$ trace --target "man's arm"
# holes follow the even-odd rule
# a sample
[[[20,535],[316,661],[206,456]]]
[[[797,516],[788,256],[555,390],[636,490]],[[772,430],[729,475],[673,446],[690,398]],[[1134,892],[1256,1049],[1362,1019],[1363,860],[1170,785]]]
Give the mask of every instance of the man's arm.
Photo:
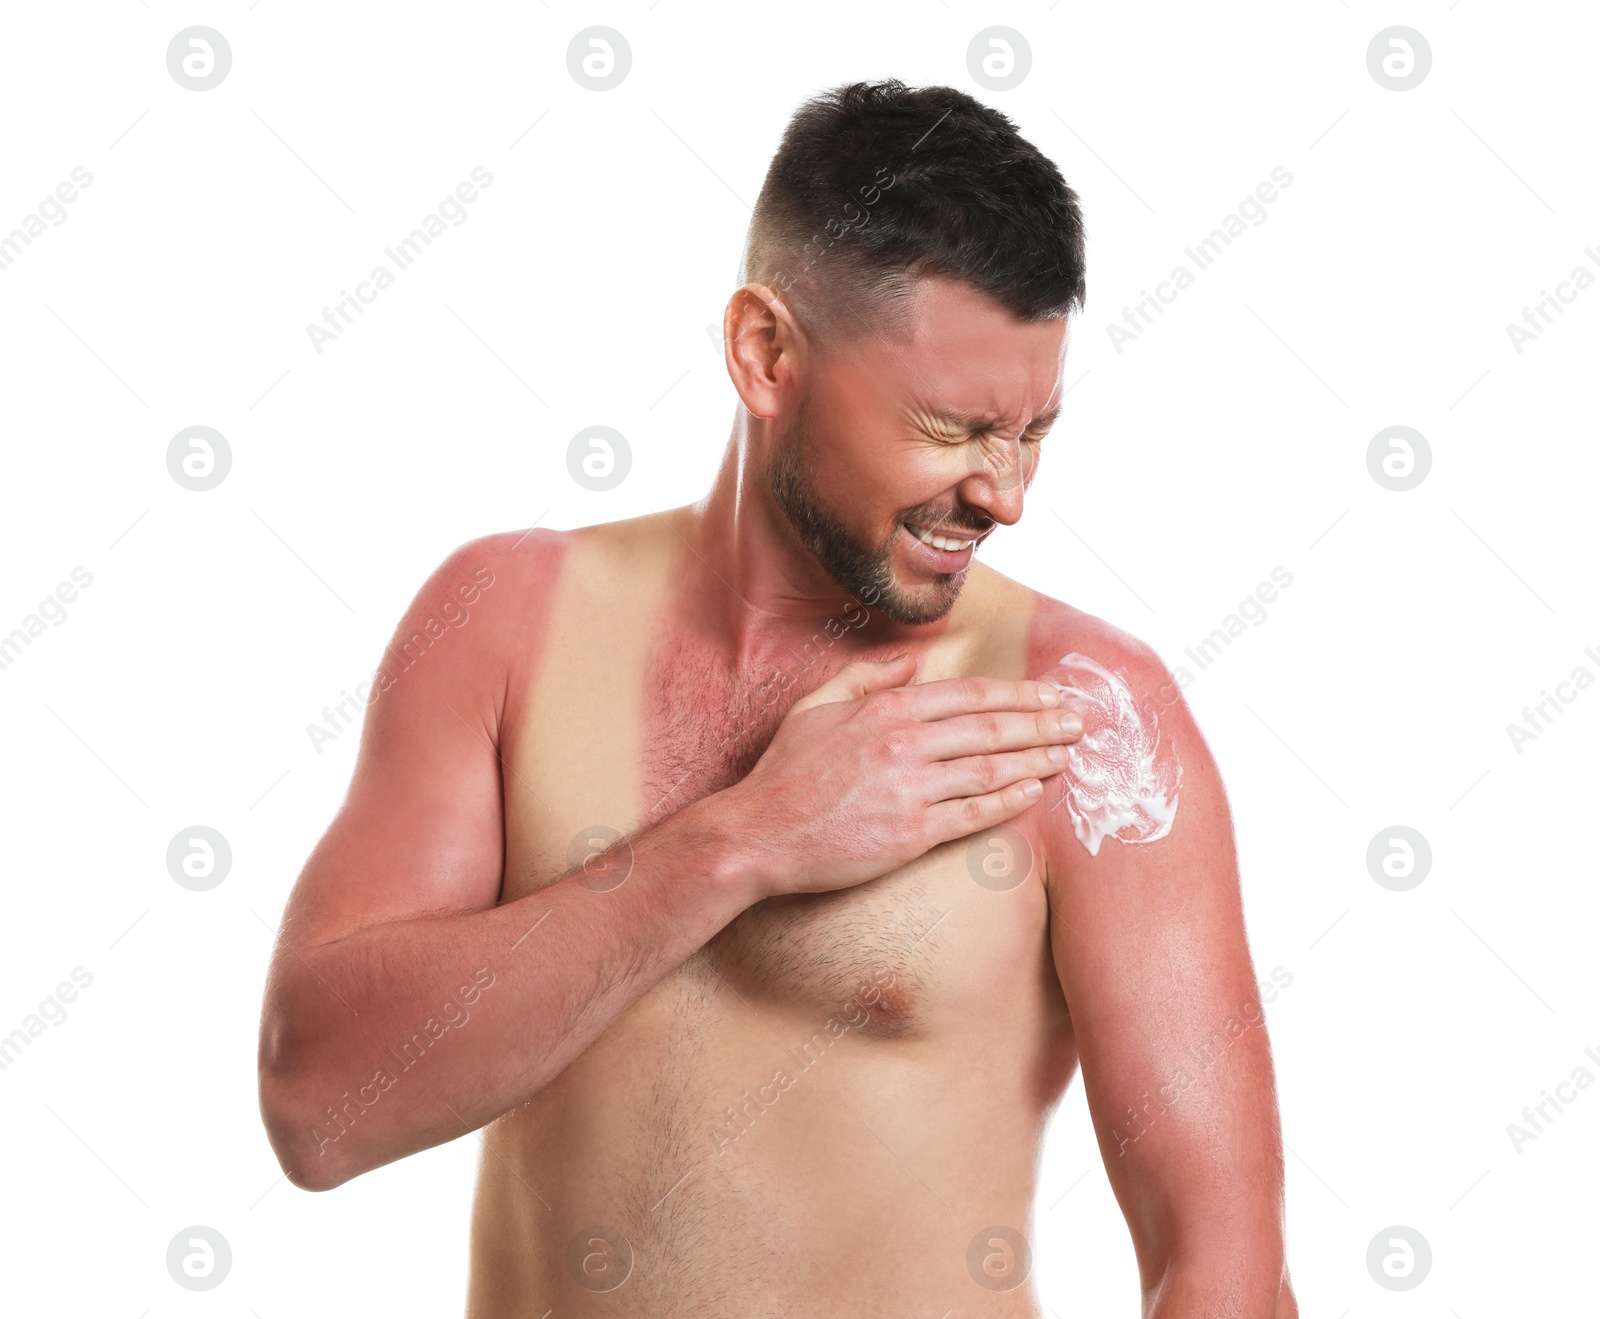
[[[505,844],[498,746],[503,703],[517,664],[536,661],[544,606],[560,568],[560,540],[535,534],[513,549],[510,536],[484,538],[454,552],[420,590],[383,658],[349,794],[290,895],[269,975],[259,1043],[261,1102],[269,1138],[292,1182],[324,1190],[373,1167],[474,1130],[536,1091],[586,1047],[601,1026],[731,919],[750,899],[733,844],[707,809],[688,809],[633,840],[629,881],[598,894],[571,876],[500,906]]]
[[[913,659],[849,665],[794,705],[751,775],[636,834],[614,853],[629,867],[625,882],[588,885],[581,866],[526,896],[499,905],[505,859],[499,739],[509,692],[525,689],[562,564],[560,536],[488,537],[453,553],[417,595],[386,655],[349,794],[291,893],[269,973],[259,1040],[260,1101],[269,1139],[291,1181],[307,1189],[328,1189],[366,1170],[474,1130],[546,1086],[620,1014],[741,911],[767,895],[848,887],[892,870],[942,842],[1012,818],[1038,799],[1024,792],[1056,768],[1047,750],[1077,736],[1054,728],[1054,692],[1035,683],[953,679],[908,688]]]
[[[1246,1319],[1292,1319],[1298,1312],[1287,1278],[1283,1234],[1283,1167],[1271,1060],[1257,981],[1246,944],[1230,813],[1216,766],[1170,674],[1149,649],[1108,629],[1098,662],[1123,677],[1145,721],[1154,717],[1175,748],[1183,771],[1171,832],[1156,841],[1130,844],[1106,837],[1094,857],[1078,842],[1062,794],[1068,774],[1047,784],[1044,813],[1053,954],[1074,1025],[1089,1106],[1110,1180],[1130,1228],[1139,1262],[1146,1319],[1192,1319],[1224,1313]],[[1083,744],[1096,734],[1092,717]]]

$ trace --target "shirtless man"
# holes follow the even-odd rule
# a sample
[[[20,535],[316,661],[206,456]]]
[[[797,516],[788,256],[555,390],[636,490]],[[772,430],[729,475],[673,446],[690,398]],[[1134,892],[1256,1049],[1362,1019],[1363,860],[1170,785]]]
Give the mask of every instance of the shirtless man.
[[[772,163],[724,323],[725,363],[742,402],[713,488],[699,504],[603,526],[491,535],[454,551],[417,595],[375,676],[353,786],[290,896],[267,987],[260,1056],[263,1119],[290,1180],[317,1191],[482,1127],[468,1305],[469,1316],[1039,1316],[1030,1276],[1034,1237],[1035,1170],[1047,1120],[1080,1062],[1103,1158],[1137,1250],[1146,1319],[1295,1316],[1282,1241],[1282,1165],[1268,1042],[1243,928],[1229,812],[1214,763],[1167,671],[1143,643],[973,562],[976,539],[1017,521],[1062,390],[1068,311],[1083,304],[1083,231],[1074,192],[1005,118],[957,91],[889,83],[842,88],[801,107]]]

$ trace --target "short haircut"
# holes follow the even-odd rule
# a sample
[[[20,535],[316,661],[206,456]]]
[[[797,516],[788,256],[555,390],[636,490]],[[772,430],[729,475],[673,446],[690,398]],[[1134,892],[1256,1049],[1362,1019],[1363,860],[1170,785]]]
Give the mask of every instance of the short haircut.
[[[835,345],[897,320],[916,278],[943,273],[989,295],[1024,322],[1055,319],[1083,306],[1086,294],[1084,228],[1077,196],[1054,163],[1021,136],[1008,116],[951,87],[910,88],[896,80],[844,85],[806,101],[792,117],[768,171],[751,220],[739,282],[765,284],[781,293],[807,329]]]

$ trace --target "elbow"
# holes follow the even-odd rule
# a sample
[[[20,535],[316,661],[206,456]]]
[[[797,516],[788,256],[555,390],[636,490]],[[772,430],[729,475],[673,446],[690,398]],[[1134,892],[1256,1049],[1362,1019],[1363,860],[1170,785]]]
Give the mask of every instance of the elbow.
[[[258,1090],[260,1113],[267,1138],[287,1180],[301,1191],[325,1191],[335,1188],[365,1170],[357,1163],[348,1125],[336,1121],[337,1112],[328,1105],[327,1081],[308,1063],[304,1049],[293,1047],[289,1030],[269,1011],[263,1018],[258,1061]]]
[[[329,1191],[365,1170],[355,1157],[349,1134],[305,1098],[304,1089],[292,1080],[263,1069],[259,1081],[260,1112],[267,1137],[286,1179],[298,1189],[309,1191]]]
[[[1144,1319],[1184,1319],[1203,1314],[1230,1314],[1245,1319],[1298,1319],[1297,1303],[1289,1282],[1287,1269],[1280,1257],[1275,1267],[1265,1261],[1220,1256],[1213,1260],[1194,1260],[1163,1272],[1154,1284],[1144,1289]]]
[[[339,1170],[333,1164],[314,1155],[309,1156],[287,1149],[274,1140],[274,1149],[286,1179],[298,1189],[310,1192],[318,1192],[330,1190],[340,1185],[353,1174]]]

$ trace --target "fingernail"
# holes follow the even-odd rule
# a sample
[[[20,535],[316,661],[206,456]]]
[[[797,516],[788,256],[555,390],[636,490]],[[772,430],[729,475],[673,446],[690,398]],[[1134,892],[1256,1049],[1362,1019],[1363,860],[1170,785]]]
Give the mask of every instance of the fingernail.
[[[1060,690],[1053,685],[1041,682],[1038,686],[1039,697],[1044,705],[1048,707],[1054,707],[1060,705]]]
[[[1058,716],[1058,723],[1061,733],[1070,736],[1076,736],[1081,734],[1083,730],[1082,718],[1077,712],[1068,710]]]
[[[1043,790],[1043,784],[1036,780],[1031,780],[1024,784],[1022,791],[1025,798],[1031,799],[1040,796]]]
[[[1060,745],[1054,745],[1047,748],[1047,758],[1056,764],[1065,765],[1069,758],[1069,751],[1067,747]]]

